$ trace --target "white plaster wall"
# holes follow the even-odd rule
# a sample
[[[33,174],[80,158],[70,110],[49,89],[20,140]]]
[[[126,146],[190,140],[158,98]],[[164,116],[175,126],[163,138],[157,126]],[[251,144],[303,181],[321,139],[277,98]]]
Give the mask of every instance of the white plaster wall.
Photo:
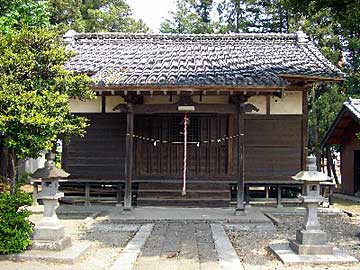
[[[198,95],[192,97],[193,101],[200,104],[228,104],[229,102],[229,96],[225,95],[203,95],[202,98],[201,102],[200,100],[200,96]]]
[[[157,96],[153,95],[155,96],[144,96],[143,98],[144,104],[172,104],[178,102],[179,98],[179,96],[174,95],[172,96],[172,100],[170,103],[170,97],[169,95]]]
[[[42,155],[42,156],[36,159],[27,159],[25,162],[25,172],[29,173],[33,173],[34,172],[39,168],[43,168],[45,165],[46,160],[45,159],[45,154]]]
[[[258,108],[259,110],[258,112],[254,111],[246,113],[249,114],[266,114],[266,96],[262,96],[261,95],[257,96],[251,96],[246,103],[247,104],[251,104]]]
[[[45,150],[38,159],[27,159],[19,161],[18,166],[18,171],[20,178],[23,173],[33,173],[39,168],[43,168],[45,165]]]
[[[280,98],[272,96],[270,98],[270,114],[302,114],[302,92],[298,91],[287,91],[289,92],[285,92],[283,98]]]
[[[121,104],[125,104],[123,97],[119,96],[106,96],[105,99],[105,112],[108,113],[116,113],[120,111],[113,111],[113,108],[118,105]]]
[[[69,102],[71,110],[71,112],[76,113],[100,113],[102,108],[101,107],[101,98],[102,97],[98,96],[93,100],[83,101],[76,99],[70,99]]]

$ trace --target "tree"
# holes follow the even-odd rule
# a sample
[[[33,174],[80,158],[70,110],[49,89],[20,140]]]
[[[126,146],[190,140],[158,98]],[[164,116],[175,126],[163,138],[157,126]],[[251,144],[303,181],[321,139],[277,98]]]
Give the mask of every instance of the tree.
[[[53,25],[57,25],[60,30],[64,32],[71,28],[79,32],[112,32],[116,31],[123,32],[147,32],[148,28],[142,20],[136,20],[131,17],[131,10],[128,4],[123,0],[48,0],[48,4],[50,13],[50,23]]]
[[[359,72],[360,34],[360,0],[348,0],[344,1],[340,0],[322,1],[307,0],[300,3],[294,0],[288,0],[287,3],[292,13],[296,13],[303,18],[305,31],[309,33],[318,46],[331,62],[338,65],[347,75],[342,88],[333,85],[325,84],[319,84],[314,92],[309,104],[309,136],[309,148],[313,148],[319,160],[321,151],[318,138],[322,138],[329,127],[335,118],[343,103],[349,95],[355,97],[360,94],[359,86],[360,78]],[[331,157],[330,149],[326,149],[326,156]],[[336,150],[332,147],[331,151]]]
[[[83,135],[87,124],[86,119],[72,115],[68,102],[70,97],[82,99],[92,98],[93,93],[89,87],[90,79],[85,75],[76,75],[64,69],[64,64],[73,53],[65,49],[57,32],[51,30],[45,22],[43,25],[29,21],[17,20],[4,24],[0,36],[0,134],[3,145],[0,163],[0,175],[10,181],[13,190],[17,159],[24,159],[28,157],[37,158],[41,150],[51,150],[58,139],[66,140],[71,135]],[[42,4],[35,1],[14,1],[14,5],[6,7],[8,11],[1,10],[3,14],[13,14],[17,6]],[[18,12],[29,9],[20,8]],[[33,20],[39,21],[37,17]]]
[[[166,20],[161,23],[160,28],[160,32],[167,33],[192,33],[196,34],[207,33],[211,33],[215,32],[215,24],[211,21],[210,12],[212,8],[213,1],[205,0],[201,1],[187,0],[177,0],[176,5],[176,10],[170,12],[171,18]]]
[[[49,21],[47,9],[45,2],[32,1],[18,0],[10,0],[6,1],[0,1],[0,29],[2,33],[6,33],[12,30],[17,29],[21,29],[22,25],[26,25],[29,27],[36,27],[48,25]]]

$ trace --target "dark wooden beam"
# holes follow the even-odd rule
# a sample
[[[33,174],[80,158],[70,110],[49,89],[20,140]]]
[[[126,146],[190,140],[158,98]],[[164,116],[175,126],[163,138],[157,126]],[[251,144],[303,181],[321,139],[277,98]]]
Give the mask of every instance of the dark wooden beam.
[[[147,114],[168,113],[181,113],[178,109],[178,105],[174,104],[139,104],[133,106],[133,114]],[[237,109],[235,105],[231,104],[199,104],[195,106],[195,113],[213,113],[226,114],[237,113]],[[128,108],[126,104],[119,104],[113,109],[116,111],[127,112]]]
[[[107,96],[103,95],[101,97],[101,112],[104,113],[106,112],[106,97]]]
[[[237,193],[237,199],[236,212],[242,212],[244,209],[244,166],[245,156],[244,158],[245,150],[244,152],[245,144],[245,127],[244,114],[239,107],[238,118],[238,134],[241,134],[238,138],[238,163],[237,161],[238,168],[237,173],[238,171]]]
[[[307,93],[307,89],[306,87],[302,93],[302,107],[303,111],[302,126],[302,141],[301,146],[302,144],[301,151],[301,156],[302,154],[301,161],[301,170],[305,170],[306,164],[308,141],[308,110]]]
[[[127,124],[126,145],[126,149],[125,172],[125,183],[124,206],[124,210],[131,210],[132,204],[132,191],[131,187],[132,181],[133,159],[133,136],[134,118],[133,105],[129,103],[127,106]]]
[[[227,171],[228,176],[229,176],[233,175],[234,155],[234,144],[235,146],[234,140],[228,140],[228,159],[227,157],[228,163]],[[228,136],[234,136],[236,133],[237,132],[236,127],[236,115],[234,114],[230,114],[228,120]]]

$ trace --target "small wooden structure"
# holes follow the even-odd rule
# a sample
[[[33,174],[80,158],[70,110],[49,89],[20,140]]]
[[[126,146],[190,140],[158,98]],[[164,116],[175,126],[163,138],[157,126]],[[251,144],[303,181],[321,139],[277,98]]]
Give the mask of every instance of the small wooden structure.
[[[74,138],[69,145],[64,145],[63,168],[71,174],[70,185],[85,185],[86,198],[95,200],[101,189],[117,190],[117,201],[124,201],[126,208],[132,204],[153,205],[228,206],[233,196],[239,209],[243,209],[245,197],[250,200],[248,191],[253,187],[265,187],[266,196],[273,195],[280,203],[282,186],[297,186],[290,176],[305,167],[307,139],[307,88],[313,81],[343,81],[343,74],[322,55],[304,33],[282,34],[178,35],[167,34],[79,33],[69,32],[64,36],[69,48],[76,51],[77,55],[68,62],[67,67],[73,71],[90,74],[94,81],[93,88],[97,95],[97,100],[85,102],[70,99],[73,112],[91,119],[85,138]],[[184,112],[189,118],[187,129],[187,150],[184,154]],[[181,191],[184,185],[184,165],[186,165],[186,196]]]
[[[341,158],[341,164],[340,168],[341,172],[341,192],[348,195],[360,195],[360,141],[357,135],[360,131],[360,99],[350,99],[344,103],[336,118],[320,143],[322,147],[336,145],[340,146]]]

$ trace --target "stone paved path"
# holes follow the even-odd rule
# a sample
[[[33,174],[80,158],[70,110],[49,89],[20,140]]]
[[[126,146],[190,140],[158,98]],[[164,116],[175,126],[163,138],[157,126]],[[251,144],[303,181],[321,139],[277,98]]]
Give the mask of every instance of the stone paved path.
[[[205,223],[159,223],[155,225],[151,234],[147,240],[137,261],[135,269],[138,270],[219,270],[218,258],[211,232],[210,225]]]

